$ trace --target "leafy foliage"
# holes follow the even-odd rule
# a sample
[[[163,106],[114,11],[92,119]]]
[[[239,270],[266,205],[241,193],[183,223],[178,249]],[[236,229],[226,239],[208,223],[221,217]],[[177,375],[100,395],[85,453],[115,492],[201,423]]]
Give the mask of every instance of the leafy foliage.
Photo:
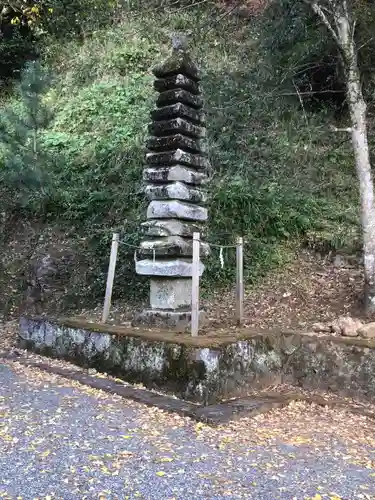
[[[119,3],[115,0],[15,0],[0,2],[0,78],[5,82],[18,78],[20,70],[26,61],[34,59],[39,55],[40,50],[51,36],[64,41],[71,37],[82,38],[92,31],[111,23],[116,19]]]
[[[48,177],[50,168],[54,161],[53,156],[42,147],[40,141],[41,130],[48,126],[52,119],[49,108],[45,106],[42,99],[48,87],[49,80],[38,62],[29,63],[23,72],[19,90],[20,100],[17,107],[9,107],[2,112],[0,119],[0,141],[2,164],[0,168],[0,180],[2,189],[8,200],[7,206],[16,208],[19,204],[33,206],[40,211],[42,205],[46,200],[46,191],[48,187]]]
[[[285,95],[310,87],[304,70],[311,62],[324,60],[323,53],[336,65],[336,56],[326,44],[309,12],[296,10],[286,19],[286,8],[300,3],[283,0],[272,18],[269,10],[261,24],[249,23],[203,5],[187,8],[189,3],[163,2],[163,9],[157,10],[151,2],[146,8],[143,2],[129,2],[129,10],[122,10],[123,23],[102,27],[92,8],[86,10],[87,22],[79,21],[80,31],[73,26],[65,43],[58,39],[45,38],[42,54],[57,77],[43,100],[54,110],[54,118],[45,128],[37,130],[40,147],[53,161],[48,168],[50,188],[46,208],[46,218],[51,225],[73,229],[74,237],[85,242],[85,251],[90,267],[81,280],[80,297],[92,302],[103,295],[112,232],[119,231],[126,243],[137,244],[140,238],[139,229],[146,212],[145,201],[139,193],[144,152],[143,147],[149,111],[153,105],[152,83],[149,68],[169,51],[167,37],[171,31],[182,28],[192,33],[194,56],[205,70],[203,82],[207,107],[210,149],[214,173],[210,187],[208,240],[215,243],[233,243],[235,235],[244,235],[246,243],[245,260],[247,279],[255,281],[275,266],[281,266],[287,257],[290,244],[296,242],[327,250],[351,245],[356,241],[358,194],[353,187],[356,181],[349,143],[328,131],[335,114],[330,106],[317,107],[315,102],[303,107],[297,95]],[[146,284],[134,275],[134,251],[121,246],[115,285],[115,296],[141,296]],[[234,253],[227,252],[228,265],[222,269],[215,253],[204,276],[208,287],[226,285],[234,281]],[[36,216],[35,203],[28,197],[29,216]],[[313,88],[337,88],[333,81],[327,86]],[[276,21],[284,24],[282,29],[276,29]]]

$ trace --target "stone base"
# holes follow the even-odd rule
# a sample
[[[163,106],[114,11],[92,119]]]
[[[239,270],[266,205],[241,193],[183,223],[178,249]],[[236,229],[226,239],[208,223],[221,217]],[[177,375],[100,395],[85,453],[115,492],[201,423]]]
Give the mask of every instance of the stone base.
[[[232,330],[213,335],[202,335],[193,338],[190,334],[177,334],[146,329],[135,329],[91,322],[85,319],[76,319],[21,318],[18,343],[20,348],[27,349],[42,355],[66,360],[107,373],[131,383],[141,383],[152,389],[169,392],[185,400],[206,404],[213,404],[223,400],[244,396],[251,392],[279,384],[293,384],[302,389],[329,390],[342,396],[375,401],[375,341],[355,338],[337,337],[318,337],[294,332],[250,331],[243,330],[236,333]],[[238,412],[247,405],[238,401],[234,405]]]
[[[176,311],[157,309],[145,309],[132,321],[132,326],[137,327],[144,327],[173,328],[174,330],[183,332],[190,327],[191,319],[191,311]],[[201,310],[200,313],[200,325],[204,325],[205,315],[205,311]]]
[[[192,282],[192,278],[179,278],[173,279],[152,277],[150,281],[150,305],[152,310],[162,310],[171,311],[188,310],[191,308]]]

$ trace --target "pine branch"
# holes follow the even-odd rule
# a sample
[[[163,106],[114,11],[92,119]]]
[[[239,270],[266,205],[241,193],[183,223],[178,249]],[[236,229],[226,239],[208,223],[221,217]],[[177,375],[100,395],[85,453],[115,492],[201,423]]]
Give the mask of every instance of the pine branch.
[[[2,158],[3,168],[0,172],[0,180],[15,194],[15,199],[28,197],[31,193],[38,191],[43,198],[45,191],[44,186],[48,180],[49,167],[53,164],[53,158],[41,150],[38,143],[39,132],[52,120],[52,114],[42,102],[42,97],[47,88],[46,84],[47,80],[39,63],[35,62],[28,65],[23,73],[19,89],[20,100],[22,105],[21,109],[7,108],[0,117],[0,148],[2,152]]]

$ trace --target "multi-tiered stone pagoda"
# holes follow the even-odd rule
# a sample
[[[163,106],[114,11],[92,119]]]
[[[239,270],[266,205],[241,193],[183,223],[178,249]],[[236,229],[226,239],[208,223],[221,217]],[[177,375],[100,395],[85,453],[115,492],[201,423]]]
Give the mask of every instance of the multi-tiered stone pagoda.
[[[147,212],[147,221],[143,223],[144,238],[141,244],[141,260],[136,261],[136,273],[150,276],[150,308],[143,311],[136,322],[161,326],[182,327],[187,325],[191,318],[191,299],[193,232],[202,232],[208,215],[205,206],[207,198],[206,186],[209,163],[205,141],[206,134],[205,119],[202,109],[203,103],[201,95],[199,70],[186,51],[186,45],[183,39],[175,37],[172,41],[173,48],[172,55],[162,64],[152,69],[155,76],[154,88],[159,94],[156,103],[156,108],[151,114],[152,122],[149,127],[150,136],[147,142],[146,166],[143,173],[146,197],[150,201]],[[207,255],[209,249],[206,244],[201,244],[200,252],[201,256]],[[204,265],[200,262],[200,274],[204,273]]]

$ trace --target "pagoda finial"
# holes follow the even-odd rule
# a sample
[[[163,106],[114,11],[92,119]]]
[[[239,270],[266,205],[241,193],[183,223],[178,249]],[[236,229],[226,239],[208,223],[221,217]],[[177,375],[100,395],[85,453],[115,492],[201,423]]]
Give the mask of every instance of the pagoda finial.
[[[172,48],[173,52],[178,51],[185,52],[187,51],[188,41],[187,35],[182,33],[173,33],[171,36]]]

